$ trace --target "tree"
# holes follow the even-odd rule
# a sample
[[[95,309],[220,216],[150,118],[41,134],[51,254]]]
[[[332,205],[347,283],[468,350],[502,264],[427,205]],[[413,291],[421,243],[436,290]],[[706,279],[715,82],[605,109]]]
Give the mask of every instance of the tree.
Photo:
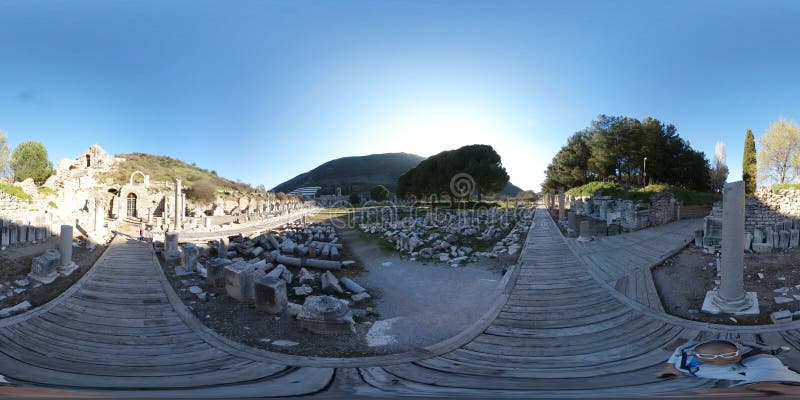
[[[381,185],[377,185],[370,189],[369,194],[371,199],[378,202],[382,202],[388,199],[390,192],[385,186]]]
[[[711,185],[712,192],[721,193],[727,179],[729,172],[729,170],[726,164],[725,144],[722,142],[716,142],[715,149],[715,157],[713,167],[710,169]]]
[[[745,142],[744,146],[743,163],[742,169],[743,173],[742,177],[745,184],[745,190],[747,195],[755,194],[757,177],[757,165],[756,150],[754,136],[750,128],[748,128],[746,132]]]
[[[10,151],[7,134],[2,130],[0,130],[0,178],[3,178],[9,176]]]
[[[774,182],[782,184],[793,181],[795,177],[800,176],[800,127],[792,121],[788,121],[780,117],[776,122],[772,123],[764,135],[759,138],[760,149],[757,154],[757,163],[760,170],[759,175],[764,182]]]
[[[589,172],[588,163],[590,156],[589,142],[590,136],[588,130],[583,130],[572,135],[568,140],[567,144],[561,148],[547,168],[545,172],[546,176],[544,187],[548,189],[555,189],[561,186],[573,187],[580,186],[590,181],[594,176]]]
[[[501,191],[510,178],[501,163],[501,158],[491,146],[485,145],[468,145],[455,150],[444,151],[426,159],[402,175],[398,180],[398,195],[405,198],[415,196],[419,198],[426,198],[431,195],[447,194],[453,203],[458,199],[468,199],[472,193],[477,193],[479,201],[482,194]]]
[[[360,196],[355,192],[351,192],[349,196],[349,202],[353,205],[355,205],[360,204],[361,200]]]
[[[680,137],[675,126],[649,117],[640,121],[634,118],[600,115],[590,126],[569,138],[567,145],[556,154],[546,171],[546,179],[542,189],[546,191],[562,186],[573,187],[597,180],[608,179],[627,184],[644,184],[644,159],[647,158],[647,180],[699,190],[708,190],[710,180],[707,160],[704,153],[693,150],[688,142]]]
[[[53,172],[53,166],[52,162],[48,160],[47,150],[42,143],[33,141],[27,141],[18,145],[15,149],[12,155],[10,164],[16,181],[22,181],[31,177],[37,185],[42,185]]]

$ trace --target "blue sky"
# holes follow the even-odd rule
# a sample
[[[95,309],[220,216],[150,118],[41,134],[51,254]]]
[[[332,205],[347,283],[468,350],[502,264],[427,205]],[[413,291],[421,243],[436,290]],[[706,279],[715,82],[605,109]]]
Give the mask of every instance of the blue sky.
[[[740,177],[744,131],[750,127],[758,137],[778,116],[800,120],[800,2],[782,1],[561,2],[517,1],[237,1],[0,1],[0,128],[7,132],[12,145],[31,139],[45,143],[53,161],[77,156],[94,142],[112,153],[145,152],[172,156],[218,171],[220,175],[270,187],[335,157],[399,151],[428,155],[472,143],[490,143],[500,153],[514,183],[526,189],[539,189],[547,163],[572,133],[585,127],[599,114],[654,117],[677,126],[679,134],[711,158],[716,140],[726,142],[731,177]]]

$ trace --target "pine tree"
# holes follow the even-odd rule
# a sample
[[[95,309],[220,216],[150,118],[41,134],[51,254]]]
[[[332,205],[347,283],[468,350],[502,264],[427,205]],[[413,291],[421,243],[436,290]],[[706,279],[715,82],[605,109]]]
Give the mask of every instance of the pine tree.
[[[751,195],[755,193],[756,188],[757,170],[757,160],[754,136],[751,130],[747,128],[744,146],[743,163],[742,169],[743,173],[743,179],[745,183],[745,190],[747,195]]]

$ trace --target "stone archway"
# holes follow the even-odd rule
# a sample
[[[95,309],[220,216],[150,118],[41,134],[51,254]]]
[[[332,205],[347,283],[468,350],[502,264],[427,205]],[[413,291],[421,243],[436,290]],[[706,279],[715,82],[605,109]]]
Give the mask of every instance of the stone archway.
[[[149,180],[147,175],[146,175],[142,172],[137,170],[137,171],[132,172],[129,180],[129,184],[130,186],[134,186],[134,177],[138,174],[142,176],[144,185],[147,186]]]
[[[126,198],[127,211],[126,216],[134,218],[138,216],[137,209],[137,195],[134,193],[129,193]]]

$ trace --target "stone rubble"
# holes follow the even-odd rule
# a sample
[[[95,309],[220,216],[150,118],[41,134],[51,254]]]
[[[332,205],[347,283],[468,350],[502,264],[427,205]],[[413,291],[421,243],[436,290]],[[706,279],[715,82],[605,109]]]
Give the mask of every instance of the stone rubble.
[[[361,231],[378,236],[394,246],[395,250],[416,259],[430,260],[459,265],[482,258],[495,258],[504,254],[515,255],[520,249],[526,233],[532,222],[533,209],[503,209],[493,208],[474,211],[470,210],[452,210],[431,212],[422,216],[397,218],[388,210],[368,210],[354,217],[354,221]],[[474,251],[472,243],[482,243],[491,251]],[[387,261],[383,266],[391,266]],[[516,219],[516,224],[511,223]]]

